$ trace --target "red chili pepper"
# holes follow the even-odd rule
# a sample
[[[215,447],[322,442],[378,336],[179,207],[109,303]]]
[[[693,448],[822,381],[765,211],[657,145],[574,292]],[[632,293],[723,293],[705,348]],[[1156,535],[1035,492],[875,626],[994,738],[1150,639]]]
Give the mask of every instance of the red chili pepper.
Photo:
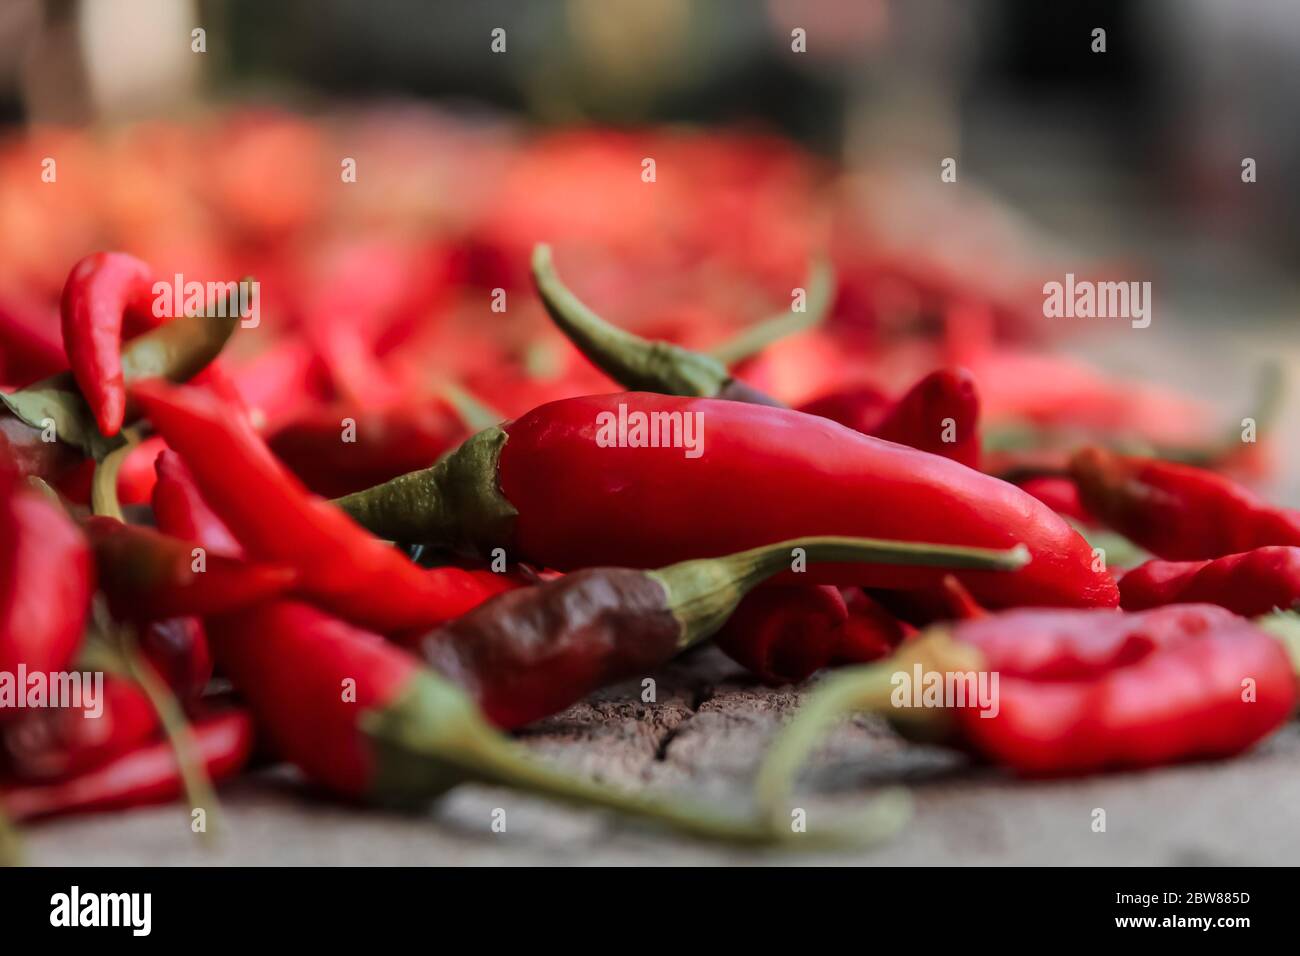
[[[285,593],[298,579],[293,567],[269,564],[255,564],[215,554],[209,555],[203,547],[144,527],[125,524],[113,517],[91,516],[83,525],[93,548],[99,572],[99,586],[108,599],[110,609],[116,618],[146,621],[235,610]]]
[[[1031,563],[1013,573],[964,572],[958,576],[985,605],[1114,605],[1119,599],[1113,579],[1093,564],[1092,549],[1063,519],[1017,488],[943,458],[863,436],[828,421],[792,411],[721,401],[629,393],[572,399],[543,406],[506,425],[479,433],[435,466],[338,500],[343,509],[381,536],[504,550],[510,559],[562,570],[603,565],[642,567],[731,552],[809,533],[919,541],[989,548],[1028,547]],[[825,566],[808,573],[808,583],[906,588],[937,586],[943,572],[921,569]],[[649,421],[682,423],[699,428],[698,459],[682,447],[619,447],[620,424]]]
[[[419,403],[385,408],[359,408],[344,406],[314,410],[285,424],[267,439],[272,452],[315,494],[337,496],[359,490],[428,464],[459,443],[469,434],[461,419],[446,401],[440,398]]]
[[[179,455],[167,449],[159,455],[155,463],[158,478],[152,494],[152,505],[156,521],[160,530],[183,540],[192,541],[207,548],[210,553],[232,557],[242,556],[243,550],[228,529],[204,502],[191,473]]]
[[[1275,609],[1292,609],[1300,600],[1300,547],[1268,546],[1211,560],[1179,562],[1152,560],[1126,572],[1120,580],[1121,606],[1132,611],[1178,603],[1205,603],[1218,605],[1244,616],[1261,616]]]
[[[772,813],[785,815],[784,797],[795,770],[823,727],[847,711],[869,710],[890,716],[901,728],[933,738],[936,732],[956,744],[1025,775],[1062,775],[1154,766],[1177,761],[1225,757],[1241,752],[1281,725],[1296,707],[1298,679],[1284,643],[1252,623],[1211,605],[1183,605],[1138,613],[1109,610],[1018,610],[939,628],[903,645],[889,661],[829,676],[776,743],[759,776],[760,803]]]
[[[111,810],[176,800],[184,790],[183,778],[172,745],[164,740],[145,744],[77,777],[55,783],[0,788],[0,808],[12,820],[27,820],[79,812]],[[231,777],[243,767],[252,749],[253,725],[244,711],[232,711],[201,720],[191,727],[197,754],[213,781]]]
[[[127,335],[149,329],[160,323],[153,315],[152,270],[142,261],[123,253],[95,253],[80,260],[70,272],[62,294],[61,307],[64,346],[75,378],[92,411],[102,433],[108,437],[117,434],[123,423],[126,407],[126,393],[121,361],[121,345],[124,327]]]
[[[54,320],[48,323],[42,321],[40,314],[24,309],[11,302],[0,302],[0,384],[11,386],[24,386],[41,378],[61,371],[68,366],[58,334],[58,323],[51,309],[50,316]]]
[[[1172,560],[1210,559],[1272,545],[1300,545],[1300,511],[1272,507],[1230,479],[1189,465],[1121,455],[1090,447],[1073,456],[1069,470],[1079,489],[1083,504],[1105,524],[1157,556]]]
[[[17,479],[0,471],[0,673],[16,674],[21,664],[30,672],[57,672],[68,666],[80,644],[93,590],[94,569],[89,548],[81,532],[58,505],[38,493],[19,486]],[[0,705],[0,721],[17,712]]]
[[[865,434],[873,434],[896,404],[886,393],[870,385],[857,385],[827,393],[799,406],[798,411],[826,418]]]
[[[1066,476],[1044,475],[1036,475],[1014,482],[1024,490],[1063,516],[1093,527],[1098,523],[1096,518],[1084,507],[1078,487],[1072,479]]]
[[[686,648],[713,635],[732,614],[746,593],[763,581],[791,567],[795,555],[808,562],[868,562],[1014,568],[1018,563],[992,551],[981,557],[964,548],[946,553],[931,546],[861,539],[811,538],[792,540],[723,557],[688,561],[650,572],[619,568],[592,568],[576,571],[550,583],[504,593],[433,632],[419,643],[420,654],[434,669],[468,691],[491,722],[510,729],[557,712],[600,687],[655,670]],[[872,619],[870,639],[861,628],[867,609],[858,609],[854,624],[836,637],[836,645],[829,653],[861,654],[868,639],[875,657],[888,650],[884,612]]]
[[[864,663],[884,657],[905,639],[911,629],[859,590],[822,586],[774,586],[757,589],[745,598],[715,638],[715,644],[765,682],[774,685],[797,683],[823,667]]]
[[[419,569],[393,548],[372,537],[327,502],[310,494],[280,464],[244,420],[230,416],[215,397],[193,388],[176,388],[154,381],[138,386],[132,391],[168,444],[186,459],[204,499],[236,537],[250,558],[287,564],[299,570],[297,591],[350,621],[386,632],[431,627],[461,614],[493,594],[467,572],[458,568]]]
[[[28,711],[22,717],[0,725],[6,766],[13,778],[25,781],[45,781],[66,779],[89,771],[149,740],[160,728],[156,713],[146,694],[130,681],[106,675],[102,687],[102,695],[94,706],[47,708]]]
[[[585,806],[596,806],[653,819],[703,837],[761,844],[781,839],[788,827],[758,826],[703,807],[623,792],[558,773],[527,758],[484,720],[468,695],[378,635],[359,630],[304,604],[272,601],[241,613],[212,619],[214,645],[220,665],[249,702],[272,749],[316,782],[343,796],[376,802],[425,805],[465,780],[502,785]]]

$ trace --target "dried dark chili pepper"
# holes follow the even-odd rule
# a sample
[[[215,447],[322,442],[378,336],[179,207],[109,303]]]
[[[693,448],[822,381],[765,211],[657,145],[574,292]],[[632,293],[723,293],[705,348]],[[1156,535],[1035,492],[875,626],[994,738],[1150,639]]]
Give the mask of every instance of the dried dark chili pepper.
[[[422,665],[413,655],[372,633],[362,631],[309,606],[290,602],[271,602],[238,614],[212,619],[214,648],[220,665],[249,702],[272,749],[317,783],[342,796],[387,804],[423,805],[464,782],[496,784],[579,805],[604,808],[660,822],[701,837],[748,843],[780,841],[790,828],[755,824],[700,805],[623,792],[554,771],[526,757],[516,745],[491,727],[466,693]],[[905,810],[892,802],[879,807],[873,820],[856,835],[866,838],[893,831]]]
[[[272,451],[313,493],[332,497],[360,490],[427,464],[458,444],[470,433],[448,401],[439,399],[385,408],[354,408],[348,405],[316,410],[287,422],[266,440]]]
[[[1300,600],[1300,547],[1268,546],[1211,560],[1181,562],[1152,560],[1128,571],[1120,578],[1121,607],[1132,611],[1178,603],[1204,603],[1218,605],[1244,616],[1264,615],[1275,609],[1294,609]]]
[[[99,586],[108,599],[110,609],[118,620],[146,621],[235,610],[286,593],[297,581],[297,572],[290,566],[253,563],[217,554],[209,555],[203,547],[145,527],[125,524],[111,517],[91,516],[83,525],[95,553]]]
[[[1177,560],[1211,559],[1273,545],[1300,545],[1300,511],[1273,507],[1228,478],[1188,465],[1115,454],[1099,448],[1088,448],[1077,453],[1070,462],[1070,472],[1079,489],[1084,506],[1106,525],[1162,559]]]
[[[132,390],[157,430],[187,462],[204,500],[233,533],[249,558],[289,565],[299,571],[297,591],[350,621],[386,632],[432,627],[461,614],[498,592],[462,568],[421,569],[396,550],[371,536],[325,501],[310,494],[275,458],[246,421],[228,416],[223,405],[214,397],[197,389],[172,387],[152,381]]]
[[[56,672],[68,666],[81,641],[93,590],[94,572],[90,549],[82,533],[57,504],[40,493],[22,486],[16,476],[6,473],[0,463],[0,673],[16,674],[21,664],[30,672]],[[0,722],[16,713],[0,704]]]
[[[823,667],[865,663],[887,656],[912,630],[859,590],[822,586],[774,586],[759,588],[745,598],[714,639],[717,646],[767,684],[778,685],[799,682]]]
[[[1014,569],[1020,562],[1016,555],[862,539],[808,538],[787,541],[723,557],[687,561],[651,572],[620,568],[587,568],[542,585],[505,592],[439,628],[419,643],[420,655],[437,671],[468,691],[491,722],[511,729],[556,712],[603,686],[653,671],[681,651],[713,635],[733,613],[745,594],[763,581],[791,567],[796,558],[808,562],[868,562]]]
[[[121,345],[124,333],[128,336],[154,327],[161,321],[153,315],[152,269],[142,261],[123,253],[95,253],[80,260],[71,270],[63,290],[61,304],[63,342],[73,374],[103,436],[113,436],[122,428],[126,407],[126,392],[121,359]]]
[[[571,399],[545,405],[499,428],[485,430],[431,468],[338,500],[338,504],[364,526],[390,539],[451,544],[485,553],[499,546],[513,560],[561,570],[595,566],[654,567],[696,557],[725,554],[810,533],[915,541],[998,549],[1024,544],[1032,557],[1028,566],[1007,574],[971,571],[957,576],[986,605],[1114,605],[1119,598],[1112,578],[1094,563],[1092,549],[1063,519],[1017,488],[943,458],[860,435],[831,422],[792,411],[730,402],[629,393]],[[808,574],[806,583],[906,588],[938,585],[944,572],[926,569],[823,565]],[[682,447],[618,447],[619,422],[675,421],[697,425],[702,442],[694,459]]]
[[[848,712],[867,710],[889,716],[904,732],[927,739],[942,739],[1026,775],[1069,775],[1234,755],[1252,745],[1288,719],[1298,698],[1295,664],[1284,642],[1253,623],[1211,605],[1183,605],[1136,613],[1107,610],[1017,610],[937,628],[905,644],[886,662],[833,674],[821,685],[772,748],[757,780],[761,806],[785,819],[785,796],[795,771],[825,728]]]
[[[21,821],[81,812],[103,811],[172,801],[181,796],[185,789],[183,774],[171,744],[165,741],[157,741],[129,750],[109,762],[70,779],[54,783],[0,787],[0,809],[11,819]],[[233,776],[244,766],[252,750],[253,725],[245,711],[234,710],[197,721],[192,731],[197,753],[209,777],[215,781]]]

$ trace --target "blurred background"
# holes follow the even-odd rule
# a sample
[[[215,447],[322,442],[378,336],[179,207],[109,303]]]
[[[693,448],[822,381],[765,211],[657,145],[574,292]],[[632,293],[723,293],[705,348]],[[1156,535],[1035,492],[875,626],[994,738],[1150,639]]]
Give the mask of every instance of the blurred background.
[[[71,262],[95,248],[124,248],[166,273],[216,279],[251,271],[262,281],[267,331],[240,344],[239,370],[275,355],[277,375],[315,376],[321,400],[382,400],[415,381],[457,380],[510,414],[573,390],[609,387],[548,330],[527,286],[527,254],[536,240],[555,243],[561,274],[602,314],[637,330],[705,348],[781,307],[817,255],[830,254],[840,278],[828,337],[785,343],[742,371],[792,403],[863,378],[894,392],[933,365],[956,361],[976,367],[989,427],[1089,430],[1165,447],[1209,442],[1255,406],[1262,361],[1294,363],[1300,143],[1290,100],[1300,78],[1300,6],[1287,0],[1127,0],[1047,3],[1009,0],[478,0],[474,2],[257,0],[8,0],[0,9],[0,306],[46,321]],[[1153,327],[1134,331],[1123,321],[1044,319],[1041,286],[1066,274],[1153,282]],[[297,413],[270,400],[264,373],[246,375],[245,391],[271,426]],[[493,288],[519,294],[505,316],[484,316],[484,295]],[[641,179],[645,157],[657,162],[653,189]],[[955,159],[956,182],[941,181],[941,162]],[[305,342],[307,355],[295,367],[284,352]],[[1257,181],[1242,182],[1244,160],[1254,160]],[[52,158],[58,184],[40,178]],[[339,176],[355,160],[355,184]],[[1044,394],[1024,399],[1027,380]]]

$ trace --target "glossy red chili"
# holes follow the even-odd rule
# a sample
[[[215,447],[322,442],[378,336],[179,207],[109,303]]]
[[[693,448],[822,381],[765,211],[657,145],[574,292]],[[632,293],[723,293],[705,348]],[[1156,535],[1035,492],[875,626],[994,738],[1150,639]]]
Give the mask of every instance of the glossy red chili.
[[[511,559],[563,570],[602,565],[643,567],[732,552],[810,533],[917,541],[998,549],[1024,543],[1031,556],[1030,564],[1012,573],[962,572],[957,576],[986,605],[1114,605],[1119,598],[1112,578],[1094,563],[1092,549],[1062,518],[1018,488],[940,457],[864,436],[823,419],[787,410],[722,401],[629,393],[578,398],[547,404],[502,427],[481,432],[436,466],[338,500],[339,506],[382,537],[454,543],[483,551],[500,546]],[[809,572],[807,583],[912,588],[939,585],[943,572],[924,569],[824,565]],[[639,447],[629,428],[631,422],[677,425],[677,447]]]
[[[1300,545],[1300,511],[1273,507],[1226,477],[1196,467],[1158,460],[1118,455],[1096,447],[1076,453],[1070,464],[1070,472],[1078,486],[1084,506],[1107,525],[1158,557],[1174,560],[1210,559],[1273,545]]]
[[[192,388],[176,388],[154,381],[133,390],[154,426],[188,463],[203,499],[233,533],[249,558],[286,564],[298,570],[297,591],[353,622],[388,632],[430,627],[463,613],[493,594],[474,576],[458,568],[420,569],[395,549],[371,536],[326,502],[312,495],[282,467],[245,421],[228,415],[223,405],[211,395]]]
[[[117,434],[123,423],[126,406],[126,393],[121,361],[121,344],[124,332],[128,335],[156,326],[161,321],[153,316],[152,270],[143,261],[122,253],[95,253],[80,260],[70,272],[62,293],[61,308],[64,347],[75,378],[93,413],[101,432],[108,437]]]

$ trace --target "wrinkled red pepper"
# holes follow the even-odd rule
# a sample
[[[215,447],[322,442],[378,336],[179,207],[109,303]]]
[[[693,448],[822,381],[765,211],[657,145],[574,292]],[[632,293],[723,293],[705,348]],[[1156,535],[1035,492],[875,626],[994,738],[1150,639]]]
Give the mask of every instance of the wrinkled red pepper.
[[[1139,610],[1177,603],[1203,603],[1219,605],[1243,616],[1261,616],[1275,609],[1293,609],[1300,600],[1300,547],[1268,546],[1211,560],[1181,562],[1152,560],[1126,572],[1119,581],[1122,608]]]
[[[938,628],[904,644],[890,660],[829,676],[775,744],[759,776],[760,802],[769,812],[789,818],[783,802],[793,775],[822,729],[847,711],[868,710],[889,716],[902,730],[932,739],[940,737],[1021,774],[1055,776],[1154,766],[1178,761],[1225,757],[1244,751],[1287,720],[1298,700],[1295,665],[1282,641],[1250,622],[1212,605],[1181,605],[1137,613],[1108,610],[1017,610]],[[964,699],[943,692],[949,674],[961,678],[967,694]],[[985,700],[978,700],[978,676],[987,678]]]
[[[1196,467],[1159,460],[1119,455],[1099,448],[1087,448],[1074,455],[1069,470],[1079,489],[1084,506],[1105,524],[1157,556],[1172,560],[1210,559],[1273,545],[1300,545],[1300,511],[1273,507],[1228,478]]]
[[[943,458],[863,436],[826,420],[787,410],[722,401],[629,393],[578,398],[547,404],[508,424],[479,433],[435,466],[337,501],[358,522],[385,538],[452,543],[485,551],[500,546],[511,559],[561,570],[602,565],[645,567],[728,553],[809,533],[919,541],[997,549],[1026,545],[1031,563],[1013,573],[963,572],[957,576],[986,605],[1115,605],[1119,597],[1112,578],[1094,563],[1092,549],[1062,518],[1017,488]],[[651,414],[702,423],[700,457],[691,459],[683,447],[617,447],[617,421],[649,420]],[[924,569],[824,566],[811,570],[806,583],[911,588],[939,585],[943,572]],[[610,442],[597,442],[598,427]]]
[[[797,683],[823,667],[865,663],[884,657],[906,638],[912,630],[859,590],[822,586],[775,586],[758,589],[744,599],[714,640],[721,649],[763,681],[773,685]]]

